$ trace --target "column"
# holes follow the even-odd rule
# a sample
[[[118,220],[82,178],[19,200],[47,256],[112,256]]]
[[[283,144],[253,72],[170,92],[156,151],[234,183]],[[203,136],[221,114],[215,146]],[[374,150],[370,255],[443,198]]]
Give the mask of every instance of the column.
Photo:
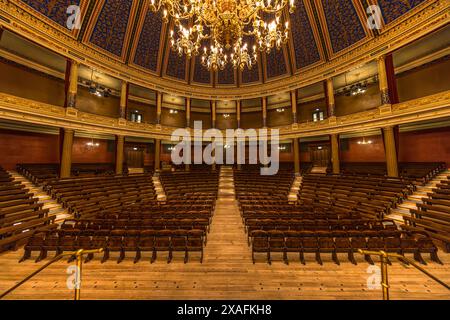
[[[340,174],[340,167],[339,148],[339,135],[337,134],[331,134],[330,139],[331,137],[331,142],[332,162],[332,170],[333,174]]]
[[[78,71],[79,63],[75,61],[71,61],[70,68],[69,85],[67,95],[67,107],[70,108],[76,108],[76,99],[78,87]]]
[[[158,125],[161,124],[161,118],[162,106],[162,102],[163,96],[161,92],[157,92],[157,97],[156,101],[157,109],[157,123]]]
[[[392,125],[387,127],[383,128],[384,143],[386,160],[387,169],[387,173],[389,177],[399,177],[398,169],[397,154],[395,142],[394,128]]]
[[[155,164],[154,166],[155,172],[158,171],[160,171],[161,167],[160,157],[161,149],[161,140],[159,139],[155,139]]]
[[[125,119],[127,119],[127,114],[128,94],[128,84],[126,81],[122,81],[121,87],[120,106],[120,118]]]
[[[299,140],[298,138],[294,138],[293,141],[294,159],[294,171],[295,175],[299,175],[301,174],[300,169],[300,155],[299,144]]]
[[[293,123],[297,123],[297,92],[295,89],[293,92],[292,90],[290,94],[291,98],[291,102],[292,114]]]
[[[60,178],[69,178],[71,175],[72,152],[73,141],[74,135],[74,130],[65,128],[60,132],[63,132],[63,141],[61,157],[60,162]]]
[[[190,128],[191,124],[190,117],[191,119],[191,100],[190,98],[186,98],[185,101],[186,119],[186,127],[189,128]]]
[[[327,109],[328,117],[334,117],[335,115],[335,100],[334,93],[333,80],[334,79],[330,78],[326,80],[326,89],[327,105]]]
[[[121,135],[117,135],[116,138],[116,149],[115,168],[115,172],[118,176],[119,175],[123,174],[123,170],[124,152],[124,145],[125,137]]]
[[[262,116],[263,128],[267,127],[267,97],[263,97],[262,100]]]
[[[212,125],[211,123],[212,128],[216,128],[216,106],[217,104],[215,100],[210,102],[211,108],[211,115]]]
[[[237,128],[241,128],[241,102],[242,101],[238,100],[236,102],[236,106],[237,122]]]
[[[385,56],[381,56],[377,59],[378,69],[379,84],[381,99],[381,105],[390,105],[391,103],[389,95],[389,91],[387,75],[386,68],[385,60]]]

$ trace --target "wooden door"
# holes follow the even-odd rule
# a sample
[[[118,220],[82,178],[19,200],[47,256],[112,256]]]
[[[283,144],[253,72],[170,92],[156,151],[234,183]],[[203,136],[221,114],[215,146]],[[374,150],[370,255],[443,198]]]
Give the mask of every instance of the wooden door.
[[[327,167],[330,161],[330,151],[329,146],[325,146],[315,147],[315,146],[310,148],[311,157],[311,161],[313,165],[314,166]]]
[[[127,150],[127,166],[130,168],[143,168],[144,166],[144,151],[142,150],[136,150],[130,149],[132,150]]]

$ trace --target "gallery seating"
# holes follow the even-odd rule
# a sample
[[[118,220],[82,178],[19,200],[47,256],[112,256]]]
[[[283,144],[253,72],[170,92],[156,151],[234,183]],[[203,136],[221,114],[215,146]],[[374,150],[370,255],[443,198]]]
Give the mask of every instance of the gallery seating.
[[[402,179],[388,178],[379,176],[373,177],[350,175],[315,175],[311,174],[303,177],[301,186],[298,195],[299,202],[302,204],[319,204],[327,206],[340,207],[352,209],[359,212],[364,216],[369,217],[373,217],[382,219],[384,215],[389,213],[391,208],[395,208],[399,202],[400,203],[410,194],[414,191],[414,185]]]
[[[411,216],[403,216],[406,226],[404,227],[410,230],[422,230],[425,232],[442,246],[446,252],[450,252],[450,177],[447,177],[447,179],[440,182],[426,197],[422,198],[422,203],[417,203],[417,209],[410,209]]]
[[[8,250],[15,249],[26,241],[36,230],[51,229],[55,227],[54,221],[55,217],[48,217],[49,209],[43,209],[43,204],[39,203],[39,199],[19,182],[14,180],[8,172],[0,167],[0,252]]]
[[[29,180],[38,185],[42,184],[49,180],[56,179],[59,177],[59,164],[17,164],[16,168],[18,172],[29,179]],[[76,177],[81,176],[113,175],[115,166],[110,163],[79,163],[81,164],[73,163],[71,170],[71,175]]]
[[[149,200],[156,199],[156,195],[153,184],[152,176],[147,174],[139,174],[141,175],[123,176],[105,176],[81,178],[76,177],[64,179],[48,180],[44,183],[43,188],[55,199],[77,217],[85,217],[95,215],[98,211],[110,208],[122,207],[133,204],[142,200]]]
[[[44,188],[50,195],[73,213],[75,219],[66,219],[59,229],[37,234],[28,241],[22,261],[31,257],[32,252],[38,252],[37,262],[45,258],[48,252],[60,253],[81,248],[85,249],[104,248],[102,262],[108,261],[112,252],[119,252],[118,263],[122,261],[129,252],[133,252],[135,264],[140,260],[144,252],[151,252],[150,262],[154,262],[161,251],[167,253],[167,262],[171,262],[175,252],[183,252],[184,262],[188,262],[190,252],[200,252],[200,261],[203,261],[203,247],[206,243],[210,224],[214,211],[218,188],[218,172],[201,172],[164,173],[161,178],[164,187],[169,192],[166,200],[157,202],[152,177],[148,174],[127,176],[108,176],[47,180],[44,184]],[[87,260],[93,259],[91,254]]]
[[[248,168],[244,171],[235,171],[235,180],[236,194],[241,214],[252,250],[253,263],[255,263],[257,254],[264,254],[267,262],[271,263],[274,254],[281,254],[283,262],[289,263],[289,256],[296,253],[300,262],[305,264],[305,254],[312,253],[318,263],[322,264],[321,254],[330,254],[333,261],[339,265],[338,253],[344,253],[352,263],[357,263],[354,255],[358,249],[380,250],[404,254],[410,252],[419,263],[425,263],[422,254],[429,253],[432,260],[440,263],[436,247],[429,236],[422,232],[399,230],[392,220],[384,219],[385,214],[413,192],[415,186],[405,179],[391,179],[381,176],[364,176],[303,175],[297,202],[288,202],[287,194],[293,180],[284,172],[274,176],[260,176],[257,168]],[[373,263],[371,257],[365,256],[366,262]]]
[[[440,172],[446,169],[446,163],[442,162],[401,162],[398,164],[399,174],[403,179],[408,180],[412,183],[420,185],[424,185]],[[387,174],[386,164],[379,162],[341,162],[341,174],[352,175],[386,176]]]

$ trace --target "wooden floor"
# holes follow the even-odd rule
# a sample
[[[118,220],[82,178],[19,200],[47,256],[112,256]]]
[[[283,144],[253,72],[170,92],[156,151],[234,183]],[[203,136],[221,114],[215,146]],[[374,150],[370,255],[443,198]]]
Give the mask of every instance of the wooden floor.
[[[133,256],[128,256],[120,265],[115,262],[114,257],[102,265],[98,257],[83,266],[82,299],[224,299],[228,300],[249,299],[381,299],[381,289],[368,289],[367,282],[371,275],[369,265],[361,257],[357,257],[358,265],[354,266],[346,260],[344,256],[339,256],[342,263],[339,267],[333,263],[330,257],[323,255],[324,265],[320,266],[315,261],[313,256],[307,256],[306,266],[300,264],[296,255],[291,256],[290,265],[285,265],[280,258],[271,265],[266,264],[263,256],[259,256],[256,265],[251,262],[251,253],[233,194],[224,190],[220,194],[205,250],[205,258],[202,265],[199,261],[199,256],[192,256],[188,264],[183,264],[182,256],[178,256],[168,265],[160,255],[156,263],[150,264],[150,256],[145,254],[139,264],[133,264]],[[423,275],[412,267],[393,261],[393,265],[389,267],[389,275],[392,299],[450,299],[450,292]],[[8,296],[7,299],[73,299],[73,291],[66,288],[68,262],[58,262]],[[23,250],[0,255],[0,293],[46,262],[36,264],[31,260],[18,264]],[[426,256],[427,269],[447,283],[450,283],[450,255],[439,252],[444,265],[433,263]],[[221,178],[221,188],[228,188],[232,181],[226,173]]]

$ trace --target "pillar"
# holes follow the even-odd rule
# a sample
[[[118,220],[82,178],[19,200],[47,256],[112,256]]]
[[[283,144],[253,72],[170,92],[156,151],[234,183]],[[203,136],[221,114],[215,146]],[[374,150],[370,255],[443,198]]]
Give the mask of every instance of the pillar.
[[[215,100],[210,102],[211,106],[211,112],[212,128],[216,128],[216,110],[217,102]]]
[[[61,157],[60,162],[60,178],[69,178],[71,175],[72,153],[73,142],[74,134],[74,130],[65,128],[62,130],[63,136],[63,141]]]
[[[267,97],[263,97],[262,100],[262,116],[263,128],[267,127]]]
[[[118,176],[119,175],[123,174],[123,170],[124,152],[124,145],[125,137],[117,134],[116,139],[116,149],[115,168],[115,172]]]
[[[76,108],[76,99],[78,87],[78,71],[79,63],[75,61],[71,61],[70,68],[69,84],[68,88],[67,99],[67,107],[70,108]]]
[[[290,94],[291,98],[291,103],[292,115],[293,123],[297,123],[297,93],[295,89],[293,92],[292,90]]]
[[[186,119],[186,127],[189,128],[190,128],[191,124],[190,117],[191,119],[191,100],[190,98],[186,98],[185,101]]]
[[[334,93],[333,80],[334,79],[330,78],[326,80],[326,87],[327,107],[327,111],[328,117],[331,117],[335,116],[335,100]]]
[[[157,92],[157,97],[156,101],[157,109],[157,124],[161,124],[161,118],[162,106],[162,102],[163,96],[161,92]]]
[[[393,126],[390,126],[383,128],[383,131],[385,151],[387,171],[388,177],[398,177],[399,175],[398,170],[398,166],[397,153],[395,141],[394,128]]]
[[[122,81],[121,87],[120,106],[120,118],[125,119],[127,119],[127,114],[128,94],[128,84],[126,81]]]
[[[295,175],[299,175],[301,174],[300,169],[300,155],[299,144],[299,140],[298,138],[294,138],[293,141],[294,159],[294,171]]]
[[[340,166],[339,147],[339,135],[337,134],[331,134],[331,142],[332,162],[332,170],[333,174],[340,174]]]
[[[161,167],[161,160],[160,162],[161,156],[161,140],[159,139],[155,139],[155,163],[154,167],[155,171],[160,171]]]
[[[381,99],[381,105],[390,105],[391,103],[389,95],[389,91],[388,80],[387,76],[385,60],[385,56],[380,56],[377,60],[378,68],[378,72],[379,84]]]
[[[236,102],[236,106],[237,122],[237,128],[241,128],[241,102],[242,101],[238,100]]]

